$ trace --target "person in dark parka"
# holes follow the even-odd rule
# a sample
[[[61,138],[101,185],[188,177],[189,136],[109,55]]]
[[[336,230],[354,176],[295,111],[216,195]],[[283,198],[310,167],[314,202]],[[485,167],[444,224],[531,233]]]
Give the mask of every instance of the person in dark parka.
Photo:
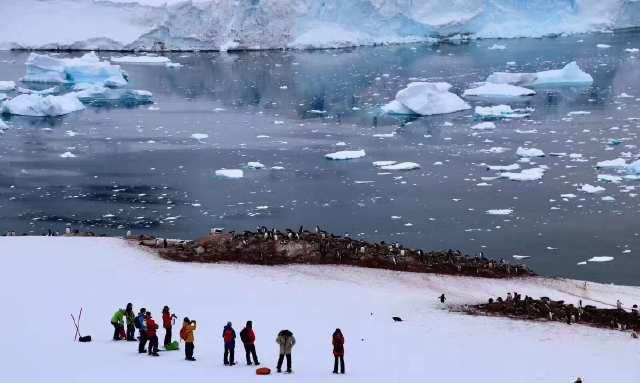
[[[126,328],[126,341],[135,341],[135,320],[136,316],[133,310],[132,303],[128,303],[125,310]]]
[[[234,357],[235,351],[235,344],[236,334],[231,322],[228,322],[226,326],[224,327],[222,335],[224,342],[224,365],[231,366],[235,365]]]
[[[252,327],[252,321],[247,321],[246,325],[240,333],[240,337],[245,349],[247,365],[252,365],[251,357],[253,357],[253,362],[256,366],[260,365],[257,356],[255,345],[255,341],[256,337]]]
[[[334,360],[334,366],[333,373],[338,375],[338,366],[340,363],[340,373],[345,375],[344,350],[344,346],[345,340],[343,335],[340,329],[336,329],[333,334],[332,339],[333,350]]]

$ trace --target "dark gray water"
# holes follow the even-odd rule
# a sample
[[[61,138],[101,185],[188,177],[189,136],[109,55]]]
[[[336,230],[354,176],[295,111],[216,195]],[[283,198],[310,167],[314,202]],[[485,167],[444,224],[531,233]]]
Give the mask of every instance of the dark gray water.
[[[185,65],[180,69],[140,65],[124,65],[135,88],[153,91],[155,105],[130,109],[94,108],[60,118],[5,117],[11,127],[0,138],[0,229],[36,234],[69,227],[122,236],[126,230],[190,239],[207,232],[212,226],[233,230],[253,229],[258,225],[281,228],[319,225],[329,231],[430,249],[453,248],[494,257],[531,256],[525,261],[540,274],[637,285],[640,256],[638,221],[640,180],[604,184],[597,180],[596,162],[626,155],[631,159],[639,155],[640,101],[640,55],[624,49],[640,47],[640,33],[619,33],[561,38],[476,41],[466,45],[398,46],[329,51],[173,55],[172,59]],[[451,82],[457,94],[496,70],[535,71],[558,68],[573,59],[596,79],[592,87],[538,88],[536,95],[524,101],[508,102],[511,106],[536,108],[530,119],[497,122],[496,131],[479,133],[468,129],[474,123],[471,111],[420,118],[401,118],[380,115],[378,108],[413,79]],[[482,180],[497,175],[480,164],[508,165],[517,161],[517,146],[536,147],[546,152],[580,153],[582,158],[548,156],[533,161],[550,168],[540,181]],[[0,80],[18,80],[24,73],[25,53],[0,52]],[[370,164],[376,160],[416,161],[421,170],[384,172]],[[338,163],[323,158],[332,151],[363,148],[367,157]],[[214,171],[223,168],[244,168],[244,179],[216,178]],[[597,195],[576,191],[579,184],[603,185],[607,190]],[[595,256],[614,256],[612,262],[576,264]],[[514,214],[506,216],[487,215],[485,210],[511,208]],[[260,161],[268,168],[256,171],[245,167],[248,161]],[[492,147],[509,148],[500,154],[482,152]],[[200,142],[190,137],[196,132],[210,135]],[[506,46],[505,50],[488,50],[495,42]],[[395,136],[381,139],[372,135],[394,132]],[[620,145],[608,145],[610,138],[623,140]],[[77,158],[59,157],[70,150]],[[610,49],[597,49],[599,43],[612,45]],[[591,112],[569,117],[571,111]],[[571,192],[576,198],[561,198]]]

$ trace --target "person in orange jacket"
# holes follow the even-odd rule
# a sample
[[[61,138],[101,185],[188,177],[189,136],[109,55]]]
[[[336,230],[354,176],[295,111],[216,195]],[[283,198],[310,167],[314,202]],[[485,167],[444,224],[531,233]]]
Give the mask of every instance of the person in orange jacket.
[[[147,311],[146,318],[147,338],[149,342],[148,347],[148,354],[151,356],[159,356],[158,351],[158,339],[156,331],[159,327],[157,323],[153,319],[150,311]]]
[[[345,375],[344,350],[344,344],[345,342],[344,337],[340,329],[336,329],[333,335],[332,340],[334,359],[334,368],[333,373],[338,375],[338,365],[340,362],[340,373]]]
[[[194,349],[194,335],[193,333],[196,328],[196,320],[190,320],[186,316],[183,321],[183,325],[180,331],[180,335],[181,339],[185,341],[185,360],[189,361],[193,361],[197,360],[193,357]]]
[[[162,313],[163,328],[165,329],[165,335],[163,344],[166,350],[168,345],[172,342],[172,333],[173,319],[177,318],[176,314],[171,314],[168,306],[164,306]]]

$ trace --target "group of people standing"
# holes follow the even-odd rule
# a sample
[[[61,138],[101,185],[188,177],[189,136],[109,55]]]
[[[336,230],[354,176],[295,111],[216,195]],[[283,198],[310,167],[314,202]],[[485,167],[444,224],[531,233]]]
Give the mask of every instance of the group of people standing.
[[[159,356],[157,331],[160,327],[153,318],[151,312],[142,307],[138,314],[134,314],[132,303],[128,303],[125,309],[118,309],[111,318],[111,323],[114,328],[113,340],[136,341],[135,334],[135,329],[139,330],[138,343],[138,353],[147,353],[151,356]],[[276,338],[276,342],[279,346],[279,356],[277,364],[277,373],[282,372],[283,364],[286,358],[286,373],[292,373],[292,350],[297,342],[291,330],[280,330]],[[256,338],[252,321],[247,321],[245,326],[240,332],[240,339],[244,346],[247,365],[260,366],[255,345]],[[224,346],[223,362],[225,366],[235,366],[235,349],[236,333],[230,321],[223,328],[222,335]],[[194,362],[194,332],[196,328],[196,321],[185,317],[180,331],[180,339],[185,342],[185,360]],[[345,374],[344,349],[345,339],[340,329],[335,329],[332,338],[334,361],[334,374]],[[168,306],[164,306],[162,313],[162,325],[165,330],[164,345],[164,350],[173,350],[178,349],[177,342],[172,342],[172,329],[177,318],[175,314],[171,313]]]

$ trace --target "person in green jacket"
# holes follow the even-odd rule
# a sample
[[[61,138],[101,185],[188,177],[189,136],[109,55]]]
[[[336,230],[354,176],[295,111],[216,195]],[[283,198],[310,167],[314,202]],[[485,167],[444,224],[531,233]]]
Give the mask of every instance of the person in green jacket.
[[[113,340],[118,341],[127,337],[124,330],[124,318],[126,314],[125,310],[120,308],[114,314],[111,319],[111,323],[114,327],[114,331]]]

